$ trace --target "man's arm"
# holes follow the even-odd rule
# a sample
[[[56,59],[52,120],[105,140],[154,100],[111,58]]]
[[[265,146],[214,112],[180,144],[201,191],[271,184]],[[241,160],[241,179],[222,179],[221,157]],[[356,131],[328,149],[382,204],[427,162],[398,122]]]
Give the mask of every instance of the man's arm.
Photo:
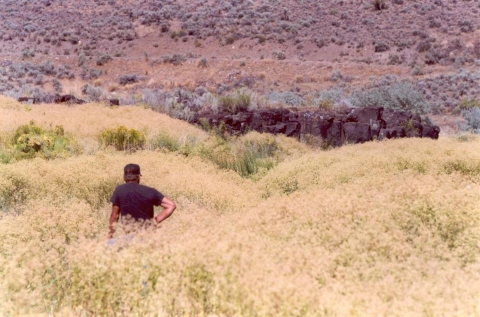
[[[112,211],[110,216],[109,225],[109,230],[108,239],[110,239],[112,238],[115,231],[115,227],[119,219],[120,213],[120,207],[116,205],[113,205],[112,207]]]
[[[160,213],[155,219],[157,224],[159,224],[169,217],[173,212],[176,208],[176,204],[171,200],[168,197],[164,196],[160,205],[160,206],[164,208]]]

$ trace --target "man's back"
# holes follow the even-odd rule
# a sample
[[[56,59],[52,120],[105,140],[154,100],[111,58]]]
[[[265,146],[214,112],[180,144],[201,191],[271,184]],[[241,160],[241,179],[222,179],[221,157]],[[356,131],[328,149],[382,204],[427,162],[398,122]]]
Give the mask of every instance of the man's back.
[[[142,220],[152,219],[154,216],[154,206],[159,206],[165,196],[155,189],[135,182],[129,182],[124,184],[117,186],[112,196],[111,200],[112,204],[120,207],[122,218],[128,215],[136,220],[144,219]]]
[[[170,216],[176,208],[176,204],[168,198],[155,189],[140,184],[140,179],[142,175],[140,171],[140,165],[131,163],[124,167],[124,177],[125,184],[117,186],[111,198],[112,205],[113,204],[109,222],[109,232],[108,236],[111,240],[115,231],[115,227],[122,214],[122,223],[126,224],[124,220],[130,224],[134,225],[139,224],[147,226],[153,224],[157,226]],[[160,206],[164,209],[154,218],[154,206]]]

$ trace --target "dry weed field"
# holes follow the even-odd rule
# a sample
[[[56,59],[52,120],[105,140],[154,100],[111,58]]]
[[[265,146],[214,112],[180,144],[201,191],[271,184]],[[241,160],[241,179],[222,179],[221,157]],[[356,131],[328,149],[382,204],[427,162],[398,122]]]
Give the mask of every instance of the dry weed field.
[[[0,151],[5,162],[0,164],[0,316],[480,316],[480,137],[472,135],[441,136],[439,140],[421,139],[402,139],[349,146],[323,151],[284,137],[251,133],[241,137],[224,139],[183,122],[141,107],[109,107],[96,103],[76,106],[47,105],[24,105],[0,96]],[[122,167],[131,161],[142,166],[143,183],[158,189],[177,203],[177,211],[157,230],[143,232],[133,237],[117,232],[114,243],[107,241],[110,196],[116,185],[122,183]],[[33,120],[36,127],[58,131],[70,144],[61,152],[56,142],[51,152],[33,152],[33,158],[16,157],[11,147],[22,145],[11,143],[19,126],[28,125]],[[140,131],[145,139],[141,149],[120,151],[100,140],[102,132],[119,126]],[[269,155],[256,155],[245,174],[237,158],[246,159],[245,154],[266,149]],[[46,133],[37,147],[46,147],[50,136]]]

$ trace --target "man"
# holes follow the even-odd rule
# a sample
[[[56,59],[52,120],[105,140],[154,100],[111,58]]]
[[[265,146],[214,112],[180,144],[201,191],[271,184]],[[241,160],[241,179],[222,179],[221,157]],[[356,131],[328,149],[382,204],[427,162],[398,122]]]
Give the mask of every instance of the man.
[[[112,239],[115,228],[121,213],[122,219],[122,223],[134,227],[147,227],[153,224],[158,225],[170,216],[176,208],[176,204],[168,198],[155,189],[140,184],[140,166],[136,164],[127,164],[124,169],[124,178],[125,184],[117,186],[111,198],[111,201],[113,205],[109,223],[109,233],[108,238]],[[158,216],[154,218],[154,206],[161,206],[163,209]]]

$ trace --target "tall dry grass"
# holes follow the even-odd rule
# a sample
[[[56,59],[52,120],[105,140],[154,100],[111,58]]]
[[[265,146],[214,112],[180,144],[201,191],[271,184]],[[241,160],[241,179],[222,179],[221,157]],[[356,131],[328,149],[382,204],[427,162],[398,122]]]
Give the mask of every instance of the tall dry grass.
[[[0,165],[0,316],[98,316],[480,316],[480,222],[480,137],[443,137],[438,140],[408,139],[348,146],[328,151],[312,150],[288,138],[275,137],[281,156],[274,165],[250,177],[243,177],[204,156],[152,150],[127,153],[100,148],[97,137],[103,129],[121,125],[142,130],[150,136],[156,135],[152,125],[156,122],[163,133],[176,140],[191,135],[203,149],[216,149],[215,137],[183,123],[142,108],[112,109],[98,104],[63,108],[49,105],[32,106],[28,111],[21,105],[3,98],[0,102],[1,135],[7,135],[18,125],[34,120],[40,124],[61,125],[79,141],[89,139],[91,151],[67,158],[47,161],[39,158]],[[143,183],[155,187],[178,203],[178,210],[160,229],[128,237],[119,230],[114,244],[106,241],[110,208],[108,200],[113,189],[121,180],[123,166],[132,161],[142,166]],[[263,134],[251,134],[242,139],[229,141],[229,147],[245,146],[249,141],[265,141]]]

